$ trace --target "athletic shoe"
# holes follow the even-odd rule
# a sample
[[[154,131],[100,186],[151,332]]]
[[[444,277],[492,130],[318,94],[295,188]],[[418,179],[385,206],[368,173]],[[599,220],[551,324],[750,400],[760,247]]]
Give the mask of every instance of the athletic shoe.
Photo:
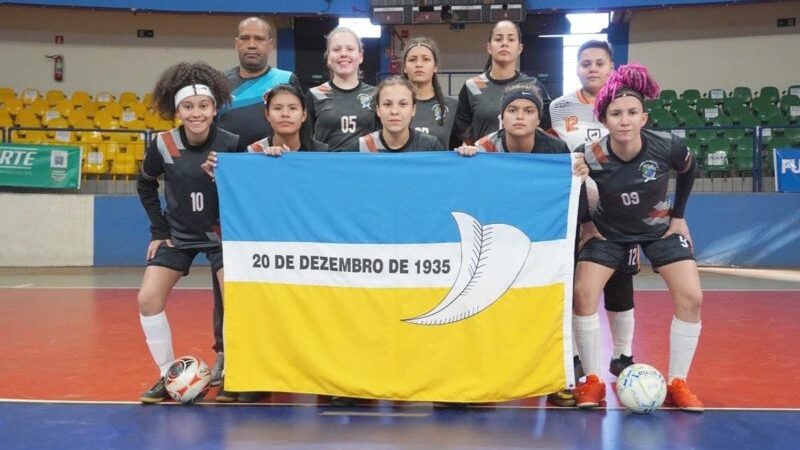
[[[239,393],[235,392],[227,391],[224,388],[224,378],[219,387],[215,400],[216,402],[225,403],[232,403],[238,401]]]
[[[153,404],[161,402],[165,400],[169,395],[166,390],[165,379],[164,377],[160,377],[159,379],[152,388],[142,394],[139,399],[141,403],[146,404]]]
[[[609,370],[613,375],[618,377],[621,372],[630,365],[634,364],[633,357],[621,354],[619,358],[615,358],[611,359],[610,363]]]
[[[355,406],[358,399],[352,397],[338,396],[331,396],[330,401],[330,406],[341,407],[350,407]]]
[[[690,391],[685,380],[676,378],[667,386],[667,396],[665,401],[665,405],[677,407],[683,410],[693,412],[704,412],[704,406],[697,396]]]
[[[578,380],[585,376],[585,375],[580,358],[578,355],[574,355],[573,360],[575,379],[576,385],[578,382]]]
[[[255,403],[265,398],[270,394],[267,392],[252,391],[254,392],[242,392],[238,393],[238,401],[241,403]]]
[[[595,374],[590,374],[586,376],[586,381],[575,389],[574,394],[576,398],[576,406],[582,409],[598,407],[604,401],[606,393],[606,387],[602,380]]]
[[[224,353],[219,351],[216,355],[215,363],[211,371],[210,380],[210,386],[217,386],[221,384],[224,372]]]
[[[568,389],[564,389],[557,392],[552,393],[547,396],[548,400],[553,404],[560,407],[574,407],[576,404],[576,399],[572,391]]]

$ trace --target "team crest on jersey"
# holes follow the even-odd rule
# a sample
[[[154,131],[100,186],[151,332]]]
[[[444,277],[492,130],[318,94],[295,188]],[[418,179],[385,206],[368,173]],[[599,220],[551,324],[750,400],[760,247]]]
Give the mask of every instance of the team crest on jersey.
[[[434,116],[434,120],[439,121],[443,119],[448,113],[449,115],[449,107],[445,106],[444,107],[444,116],[442,113],[442,109],[440,104],[437,104],[433,105],[432,110]]]
[[[601,130],[598,128],[591,128],[587,129],[587,140],[591,142],[591,141],[595,141],[600,139],[602,137]]]
[[[363,109],[371,109],[372,96],[368,94],[362,93],[357,95],[357,98],[361,105]]]
[[[645,182],[652,181],[656,179],[658,167],[658,163],[652,160],[648,160],[643,162],[638,166],[643,177]]]

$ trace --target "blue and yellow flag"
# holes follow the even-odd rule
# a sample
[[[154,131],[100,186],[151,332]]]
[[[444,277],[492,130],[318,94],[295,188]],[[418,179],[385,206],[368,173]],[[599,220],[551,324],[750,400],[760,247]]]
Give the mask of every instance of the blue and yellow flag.
[[[221,207],[225,274],[225,306],[226,388],[236,391],[277,391],[402,400],[472,402],[502,401],[550,393],[572,384],[571,308],[574,240],[579,180],[572,178],[570,155],[480,155],[468,158],[445,152],[415,154],[291,153],[276,159],[258,154],[220,154],[217,178]]]

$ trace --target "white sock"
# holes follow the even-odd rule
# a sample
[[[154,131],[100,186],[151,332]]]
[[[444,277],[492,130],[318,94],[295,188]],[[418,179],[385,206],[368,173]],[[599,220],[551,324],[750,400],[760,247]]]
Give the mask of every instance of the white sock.
[[[140,314],[140,320],[146,339],[148,347],[155,362],[159,367],[161,376],[165,375],[167,370],[175,359],[172,344],[171,331],[166,314],[163,310],[161,313],[151,316],[144,316]]]
[[[580,354],[578,350],[577,343],[577,342],[575,338],[574,328],[573,330],[572,343],[573,353],[573,357],[575,356],[579,356]]]
[[[699,337],[701,330],[701,322],[695,323],[686,322],[681,320],[676,317],[673,317],[670,334],[669,373],[669,383],[675,378],[686,379],[698,344]]]
[[[594,374],[598,375],[600,373],[599,356],[599,338],[600,322],[598,313],[587,316],[580,316],[573,314],[573,331],[578,350],[581,357],[583,369],[586,374]]]
[[[632,356],[632,347],[635,323],[634,316],[634,308],[621,312],[607,311],[613,343],[613,351],[612,358],[617,359],[623,354],[628,356]]]

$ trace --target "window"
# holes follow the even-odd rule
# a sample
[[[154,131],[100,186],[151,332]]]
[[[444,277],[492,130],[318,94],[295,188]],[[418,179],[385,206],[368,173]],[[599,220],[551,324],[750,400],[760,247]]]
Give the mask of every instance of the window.
[[[609,13],[590,13],[588,14],[567,14],[566,16],[571,25],[570,34],[563,36],[563,81],[562,85],[564,94],[576,91],[580,88],[580,83],[576,75],[577,65],[577,51],[580,46],[587,41],[592,40],[607,40],[607,35],[599,32],[608,27],[609,21]]]

